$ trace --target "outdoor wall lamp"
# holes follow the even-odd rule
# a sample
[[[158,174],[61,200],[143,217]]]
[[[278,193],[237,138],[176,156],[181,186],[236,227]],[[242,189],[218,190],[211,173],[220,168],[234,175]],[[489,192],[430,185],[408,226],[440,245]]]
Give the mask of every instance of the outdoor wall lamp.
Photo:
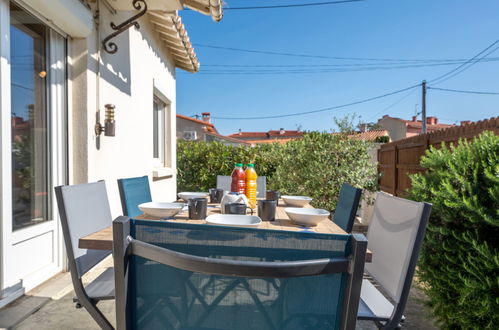
[[[97,116],[97,121],[95,125],[95,132],[97,136],[100,136],[104,131],[104,135],[114,137],[115,135],[115,121],[114,117],[115,109],[115,105],[111,104],[106,104],[105,107],[106,108],[104,126],[100,124],[100,114],[99,116],[100,111],[98,111]]]

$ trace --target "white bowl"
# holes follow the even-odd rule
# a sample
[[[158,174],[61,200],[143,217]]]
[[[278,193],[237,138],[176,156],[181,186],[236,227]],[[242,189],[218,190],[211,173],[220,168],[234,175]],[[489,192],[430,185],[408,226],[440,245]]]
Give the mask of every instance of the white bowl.
[[[172,217],[180,212],[183,208],[185,204],[179,203],[153,202],[146,202],[148,203],[143,203],[138,206],[139,209],[146,214],[155,217],[163,218]]]
[[[306,205],[312,201],[313,199],[309,197],[305,196],[281,196],[281,197],[287,205],[299,207],[302,207]]]
[[[207,217],[206,220],[207,224],[218,225],[230,226],[241,227],[257,227],[263,221],[257,216],[244,215],[224,214],[214,214]]]
[[[178,193],[178,195],[180,198],[187,202],[189,199],[198,198],[205,198],[210,194],[203,192],[182,192]]]
[[[311,226],[315,226],[322,221],[328,219],[330,214],[327,210],[311,208],[285,208],[284,210],[292,222],[300,225]]]

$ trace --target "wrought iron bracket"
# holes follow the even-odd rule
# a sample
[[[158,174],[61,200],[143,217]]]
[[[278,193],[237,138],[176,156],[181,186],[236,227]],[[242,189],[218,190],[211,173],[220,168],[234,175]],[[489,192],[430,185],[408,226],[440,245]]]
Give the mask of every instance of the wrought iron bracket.
[[[102,42],[102,45],[105,51],[110,54],[114,54],[118,51],[118,47],[115,42],[109,41],[114,38],[126,30],[133,26],[137,29],[141,28],[140,27],[139,22],[138,24],[137,19],[144,15],[147,11],[147,5],[145,0],[133,0],[132,3],[133,7],[137,10],[140,10],[140,12],[122,23],[117,25],[112,22],[110,24],[111,28],[116,31],[107,36]]]

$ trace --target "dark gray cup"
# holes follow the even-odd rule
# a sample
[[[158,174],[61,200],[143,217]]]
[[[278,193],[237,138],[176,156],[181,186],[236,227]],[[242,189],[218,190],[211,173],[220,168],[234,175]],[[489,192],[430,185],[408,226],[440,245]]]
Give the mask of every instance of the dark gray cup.
[[[263,221],[275,221],[275,217],[276,211],[277,202],[274,200],[258,200],[258,215],[261,219]]]
[[[279,201],[280,195],[279,191],[269,190],[267,190],[266,193],[266,200],[274,200],[276,201],[276,205],[278,205]]]
[[[210,199],[210,203],[220,203],[222,199],[224,194],[224,189],[212,188],[210,190],[209,188]]]
[[[246,214],[246,210],[249,209],[251,210],[251,214],[253,214],[253,210],[250,208],[245,205],[247,204],[241,203],[228,203],[224,205],[224,210],[225,214],[235,214],[244,215]]]
[[[188,207],[189,219],[197,220],[201,220],[206,218],[207,212],[207,199],[203,198],[194,198],[188,200]]]

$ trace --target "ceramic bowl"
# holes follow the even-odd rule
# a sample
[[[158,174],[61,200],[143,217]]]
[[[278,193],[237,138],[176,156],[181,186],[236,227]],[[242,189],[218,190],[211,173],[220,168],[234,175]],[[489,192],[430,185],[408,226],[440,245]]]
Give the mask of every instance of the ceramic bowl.
[[[257,227],[263,221],[257,216],[243,215],[225,214],[214,214],[206,217],[206,223],[214,225],[230,226],[241,227]]]
[[[330,214],[327,210],[311,208],[285,208],[284,210],[292,222],[296,224],[307,226],[315,226],[319,223],[324,220],[328,220]]]
[[[185,204],[179,203],[153,202],[146,202],[148,203],[143,203],[138,206],[139,209],[147,215],[155,217],[164,218],[172,217],[180,212],[183,208]]]
[[[281,197],[286,204],[292,206],[298,207],[302,207],[306,205],[312,201],[313,199],[309,197],[305,196],[281,196]]]
[[[179,197],[186,202],[188,202],[189,199],[196,198],[204,198],[208,197],[209,193],[201,192],[182,192],[178,193],[178,197]]]

